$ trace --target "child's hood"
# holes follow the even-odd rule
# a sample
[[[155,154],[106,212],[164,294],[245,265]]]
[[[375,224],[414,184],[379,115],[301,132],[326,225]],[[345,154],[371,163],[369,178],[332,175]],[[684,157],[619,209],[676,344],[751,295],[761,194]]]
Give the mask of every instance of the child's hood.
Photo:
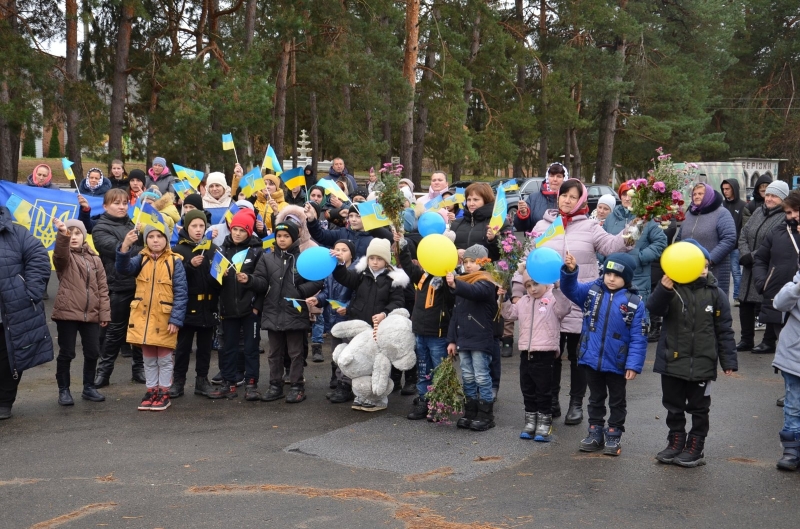
[[[409,284],[410,280],[407,274],[401,269],[394,269],[391,265],[387,263],[387,266],[379,276],[382,275],[388,274],[392,281],[392,287],[398,286],[404,288]],[[368,269],[368,259],[365,255],[358,260],[354,267],[357,272],[362,273]]]

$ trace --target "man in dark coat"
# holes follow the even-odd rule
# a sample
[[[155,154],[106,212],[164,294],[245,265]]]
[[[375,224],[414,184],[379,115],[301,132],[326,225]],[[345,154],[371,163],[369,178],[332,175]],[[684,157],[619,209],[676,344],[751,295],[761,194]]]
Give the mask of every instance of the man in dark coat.
[[[42,300],[51,271],[49,256],[42,243],[23,227],[13,223],[11,212],[5,206],[0,206],[0,284],[4,285],[0,291],[0,374],[0,420],[11,418],[11,409],[16,398],[18,385],[25,370],[50,361],[54,358],[52,339],[48,329],[44,305]]]
[[[736,235],[738,240],[742,228],[749,218],[751,214],[751,210],[746,207],[746,203],[740,198],[739,180],[735,179],[725,179],[721,184],[720,189],[724,198],[723,205],[730,213],[734,220],[736,227]],[[733,295],[735,307],[739,305],[738,297],[742,274],[739,262],[740,254],[737,247],[730,253],[730,261],[731,271],[733,278]]]

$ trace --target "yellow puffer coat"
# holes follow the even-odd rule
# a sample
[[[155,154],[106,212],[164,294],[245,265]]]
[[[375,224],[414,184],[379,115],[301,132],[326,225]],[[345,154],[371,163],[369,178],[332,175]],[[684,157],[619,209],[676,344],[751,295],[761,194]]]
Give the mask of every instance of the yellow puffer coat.
[[[270,195],[270,198],[276,201],[278,209],[275,212],[270,206],[265,192],[259,190],[256,194],[256,200],[254,204],[256,211],[264,220],[265,225],[268,230],[273,231],[272,220],[273,216],[282,211],[289,205],[285,200],[284,193],[281,189],[279,189]]]

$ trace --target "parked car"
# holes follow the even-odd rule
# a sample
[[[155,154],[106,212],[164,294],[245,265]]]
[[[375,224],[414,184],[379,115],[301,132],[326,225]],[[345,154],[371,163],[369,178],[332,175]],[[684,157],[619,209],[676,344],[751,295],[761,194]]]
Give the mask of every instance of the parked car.
[[[600,197],[606,194],[610,194],[614,196],[616,205],[620,205],[621,202],[617,193],[610,186],[597,184],[590,184],[586,186],[588,197],[587,201],[589,207],[590,213],[596,208]]]

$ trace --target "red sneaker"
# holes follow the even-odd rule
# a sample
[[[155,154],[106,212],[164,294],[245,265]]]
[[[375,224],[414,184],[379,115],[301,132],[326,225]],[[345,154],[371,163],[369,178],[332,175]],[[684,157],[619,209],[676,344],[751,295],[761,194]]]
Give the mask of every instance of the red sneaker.
[[[149,411],[151,408],[155,399],[157,398],[157,388],[148,388],[148,389],[137,410],[144,411]]]
[[[151,411],[163,411],[167,409],[171,404],[169,396],[168,389],[159,388],[158,393],[150,408]]]

